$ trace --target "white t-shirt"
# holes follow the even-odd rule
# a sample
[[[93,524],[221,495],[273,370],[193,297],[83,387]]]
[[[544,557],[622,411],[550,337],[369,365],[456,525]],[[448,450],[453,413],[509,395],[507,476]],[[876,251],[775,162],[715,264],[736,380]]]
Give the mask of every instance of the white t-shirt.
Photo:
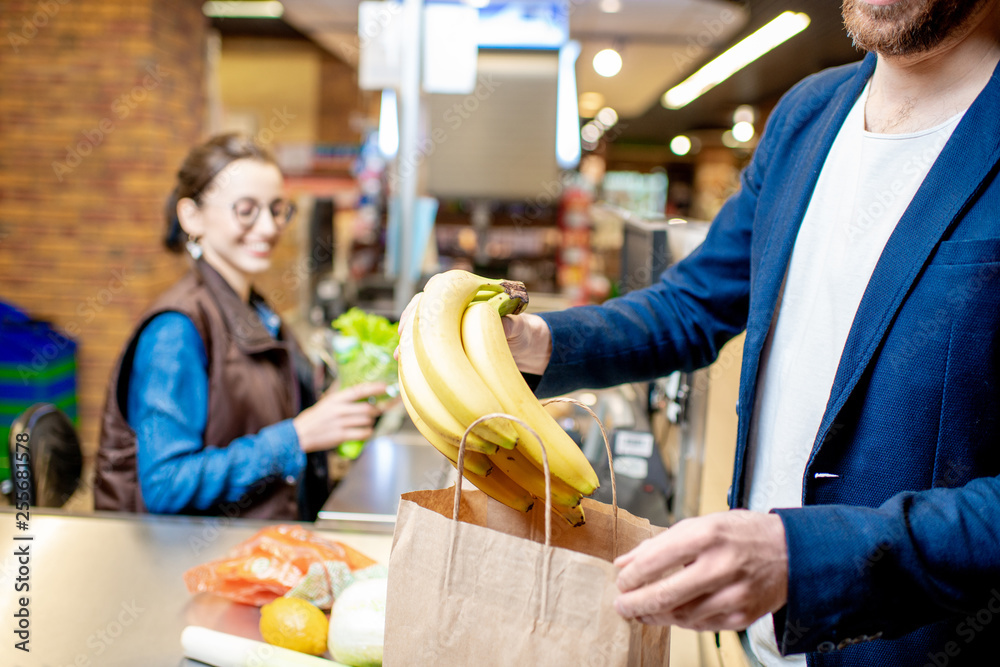
[[[875,134],[863,130],[867,86],[843,123],[825,162],[795,242],[776,317],[763,348],[749,442],[747,506],[752,510],[766,512],[773,508],[801,507],[803,477],[830,394],[845,343],[864,292],[886,242],[962,115],[958,114],[937,127],[910,134]],[[772,616],[768,614],[747,629],[753,649],[763,666],[806,665],[803,655],[781,658],[775,642]]]

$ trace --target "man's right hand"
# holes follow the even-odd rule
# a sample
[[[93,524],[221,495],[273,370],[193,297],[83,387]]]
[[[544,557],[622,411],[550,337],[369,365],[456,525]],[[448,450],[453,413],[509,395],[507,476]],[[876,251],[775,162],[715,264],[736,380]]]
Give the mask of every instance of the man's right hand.
[[[519,370],[524,373],[542,375],[548,365],[552,349],[551,333],[549,327],[542,318],[535,314],[526,313],[519,315],[509,315],[502,318],[507,341]]]
[[[547,324],[537,314],[523,314],[519,315],[507,315],[502,318],[506,339],[519,370],[524,373],[542,375],[548,365],[552,350],[551,333]],[[399,327],[400,336],[404,335],[417,301],[416,295],[405,308],[400,318]],[[399,361],[398,347],[393,356]]]

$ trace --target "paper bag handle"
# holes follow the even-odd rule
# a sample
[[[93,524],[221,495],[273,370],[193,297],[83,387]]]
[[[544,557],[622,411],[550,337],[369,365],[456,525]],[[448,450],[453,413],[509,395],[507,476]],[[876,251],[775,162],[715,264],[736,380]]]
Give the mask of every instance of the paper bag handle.
[[[612,451],[607,433],[603,423],[593,410],[588,406],[579,400],[567,397],[551,398],[542,402],[544,406],[550,403],[572,403],[584,409],[596,422],[600,429],[607,453],[611,484],[612,494],[612,533],[614,557],[617,557],[617,534],[618,512],[616,481],[614,472]]]
[[[534,429],[517,417],[504,413],[492,413],[479,417],[468,426],[463,434],[459,444],[459,450],[456,464],[460,477],[464,469],[464,461],[468,436],[475,426],[490,419],[503,418],[516,422],[522,426],[539,442],[542,454],[543,472],[545,479],[545,515],[544,520],[545,542],[545,555],[543,562],[540,601],[542,613],[547,608],[549,571],[551,558],[551,531],[552,513],[551,476],[546,445]],[[598,423],[605,443],[611,475],[613,516],[612,525],[613,555],[617,557],[617,533],[618,513],[616,483],[613,469],[611,448],[604,425],[592,410],[581,402],[570,398],[556,398],[545,402],[569,402],[578,405],[587,411]],[[458,522],[459,516],[462,483],[460,478],[455,486],[455,496],[453,512],[453,522]]]
[[[464,432],[459,447],[457,466],[460,475],[464,468],[464,461],[467,437],[478,424],[496,418],[502,418],[517,422],[535,437],[541,447],[543,463],[543,472],[545,479],[545,547],[551,546],[551,479],[546,446],[536,431],[519,418],[505,413],[491,413],[482,416],[471,423]],[[612,491],[612,543],[617,557],[617,533],[618,513],[617,492],[614,472],[612,451],[605,427],[594,411],[582,402],[572,398],[561,397],[546,400],[542,404],[561,402],[572,403],[584,409],[597,423],[604,441],[608,459]],[[453,513],[453,520],[458,521],[461,495],[461,480],[457,483]]]
[[[546,445],[534,429],[519,418],[505,413],[489,413],[478,418],[469,425],[464,432],[459,445],[458,459],[456,465],[461,477],[463,469],[468,435],[480,423],[496,418],[504,418],[518,423],[534,436],[539,443],[541,448],[543,463],[543,472],[545,479],[545,547],[551,547],[551,479]],[[453,513],[453,520],[458,522],[461,494],[461,478],[456,485]]]

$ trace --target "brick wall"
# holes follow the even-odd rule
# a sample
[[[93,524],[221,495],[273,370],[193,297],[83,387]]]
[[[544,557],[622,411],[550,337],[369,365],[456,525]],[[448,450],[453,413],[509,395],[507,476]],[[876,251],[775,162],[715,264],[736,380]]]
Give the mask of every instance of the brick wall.
[[[159,3],[154,0],[5,0],[0,5],[0,50],[0,299],[15,303],[37,318],[50,320],[78,339],[78,393],[81,435],[88,458],[96,448],[99,416],[111,367],[134,323],[148,303],[183,272],[183,260],[162,250],[162,206],[177,167],[189,147],[200,139],[203,125],[203,80],[206,21],[199,0]]]
[[[371,98],[378,98],[372,93],[358,90],[357,71],[339,58],[322,50],[320,64],[320,81],[317,132],[317,141],[321,143],[334,144],[360,143],[361,137],[359,121],[370,114]],[[377,121],[377,111],[373,118]]]

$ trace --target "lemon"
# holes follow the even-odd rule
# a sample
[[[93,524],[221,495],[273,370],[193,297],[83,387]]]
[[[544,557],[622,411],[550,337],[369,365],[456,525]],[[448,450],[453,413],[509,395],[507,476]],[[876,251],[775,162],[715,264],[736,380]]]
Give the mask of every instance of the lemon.
[[[323,612],[313,604],[303,599],[281,597],[262,607],[259,628],[264,640],[273,645],[313,655],[321,655],[327,649],[328,620]]]

